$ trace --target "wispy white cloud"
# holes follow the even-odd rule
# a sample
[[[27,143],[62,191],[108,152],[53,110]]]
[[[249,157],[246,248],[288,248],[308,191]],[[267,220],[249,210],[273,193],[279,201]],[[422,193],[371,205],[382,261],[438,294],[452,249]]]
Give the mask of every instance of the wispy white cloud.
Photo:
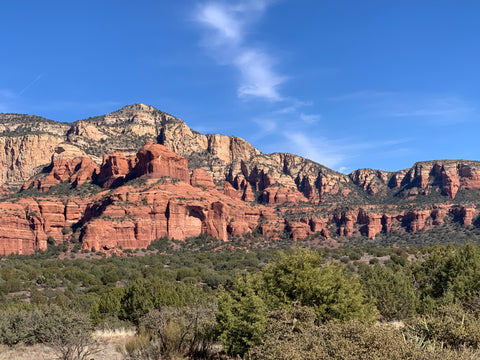
[[[266,118],[258,118],[253,121],[260,127],[261,131],[260,135],[259,133],[259,138],[272,133],[277,130],[278,126],[278,123],[276,119]]]
[[[394,92],[380,91],[365,90],[361,90],[363,91],[358,91],[350,93],[334,96],[329,97],[328,100],[336,102],[352,100],[352,101],[357,100],[362,100],[360,101],[368,100],[381,99],[389,96],[393,96],[397,93]]]
[[[204,28],[204,36],[202,44],[209,49],[219,64],[231,66],[236,69],[241,78],[236,92],[240,98],[265,100],[275,104],[273,108],[269,106],[263,114],[253,119],[259,129],[250,135],[249,141],[258,141],[268,136],[275,137],[272,141],[277,142],[281,139],[286,140],[286,146],[290,151],[331,167],[339,167],[351,155],[352,149],[341,141],[333,141],[324,137],[317,137],[317,125],[322,119],[322,115],[311,108],[307,110],[306,107],[312,107],[314,103],[285,95],[281,90],[281,85],[287,81],[290,77],[278,72],[275,67],[278,63],[278,59],[264,48],[260,48],[249,41],[249,32],[265,13],[271,1],[248,0],[232,2],[213,0],[208,0],[198,8],[195,18]],[[282,150],[285,150],[285,144],[282,144]]]
[[[391,139],[383,140],[351,138],[344,138],[330,139],[323,136],[318,136],[312,131],[299,129],[295,130],[290,128],[288,131],[283,131],[282,135],[287,140],[286,144],[290,149],[291,152],[295,153],[338,171],[345,173],[351,171],[350,167],[345,166],[345,164],[366,154],[374,152],[378,154],[396,154],[400,151],[404,152],[409,151],[408,145],[414,140],[410,138]]]
[[[249,50],[242,53],[239,57],[235,59],[235,63],[242,75],[242,83],[238,90],[238,95],[241,97],[246,97],[250,96],[262,98],[275,101],[280,101],[282,98],[277,88],[284,82],[286,78],[275,73],[272,66],[270,57],[266,54],[255,50]]]
[[[248,31],[252,24],[257,21],[263,14],[270,2],[263,0],[252,0],[240,2],[229,2],[209,1],[199,7],[195,19],[208,30],[204,38],[203,44],[213,51],[216,59],[222,64],[234,66],[240,74],[240,83],[238,89],[238,96],[244,98],[257,98],[272,101],[279,101],[284,100],[279,91],[280,86],[287,78],[274,70],[275,58],[264,49],[250,45],[247,40]]]
[[[217,32],[208,40],[214,41],[214,45],[218,46],[221,45],[227,41],[241,42],[243,35],[243,25],[235,16],[234,7],[224,6],[218,3],[210,2],[201,7],[199,12],[197,15],[197,20]]]
[[[310,114],[300,113],[299,116],[302,121],[306,123],[311,124],[318,122],[321,118],[321,115],[319,114]]]
[[[207,40],[214,40],[216,45],[234,41],[239,43],[243,42],[245,36],[247,32],[247,27],[253,22],[257,21],[263,14],[267,7],[272,1],[260,0],[247,0],[234,2],[224,1],[218,1],[212,0],[200,5],[196,14],[195,19],[215,32]]]
[[[416,102],[404,104],[403,105],[402,109],[392,109],[390,115],[394,117],[411,118],[417,119],[422,118],[432,121],[446,124],[462,122],[468,120],[468,118],[476,112],[475,106],[464,100],[457,97],[453,97],[435,97]]]
[[[455,95],[417,93],[395,92],[365,90],[341,95],[327,99],[332,102],[344,102],[349,104],[349,108],[357,108],[359,113],[363,112],[367,116],[371,118],[402,118],[406,121],[411,120],[447,125],[472,120],[477,112],[477,109],[472,102]]]
[[[293,152],[331,168],[336,168],[345,160],[345,156],[340,147],[334,144],[329,140],[323,137],[313,137],[302,131],[286,131],[282,134],[290,143],[289,145]]]

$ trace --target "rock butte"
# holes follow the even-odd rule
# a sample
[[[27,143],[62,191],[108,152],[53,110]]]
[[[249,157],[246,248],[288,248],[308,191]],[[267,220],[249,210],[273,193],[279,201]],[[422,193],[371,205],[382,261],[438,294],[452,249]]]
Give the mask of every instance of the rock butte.
[[[325,242],[334,235],[348,237],[360,234],[373,238],[383,232],[428,230],[455,220],[466,226],[472,226],[478,217],[476,200],[480,186],[480,161],[448,160],[419,162],[411,168],[395,172],[361,169],[345,175],[298,156],[284,153],[263,154],[243,139],[218,135],[203,135],[191,130],[183,121],[147,105],[134,104],[107,115],[78,121],[72,124],[58,123],[38,117],[14,114],[0,114],[0,143],[5,149],[0,155],[0,254],[31,254],[37,249],[46,249],[48,238],[58,243],[79,235],[82,247],[108,252],[120,247],[127,249],[145,248],[153,241],[164,236],[179,240],[205,233],[226,241],[231,237],[257,232],[274,242],[288,232],[294,241],[315,234]],[[68,192],[59,193],[59,185]],[[89,193],[89,186],[98,190]],[[12,195],[20,187],[20,194]]]

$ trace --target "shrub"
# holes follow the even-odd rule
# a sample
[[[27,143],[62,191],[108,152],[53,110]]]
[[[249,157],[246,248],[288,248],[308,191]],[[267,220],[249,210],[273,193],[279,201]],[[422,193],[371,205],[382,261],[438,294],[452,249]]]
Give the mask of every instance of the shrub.
[[[430,314],[422,317],[418,316],[408,321],[407,322],[406,333],[409,337],[417,339],[430,346],[435,347],[435,345],[447,347],[453,349],[469,348],[480,349],[480,331],[478,314],[467,312],[459,305],[447,305],[439,308],[435,314]]]
[[[286,308],[270,313],[262,344],[251,349],[249,353],[249,359],[256,360],[309,360],[313,359],[324,360],[387,360],[410,359],[449,360],[472,360],[478,358],[478,354],[471,351],[451,351],[444,349],[437,349],[433,350],[419,347],[417,343],[405,340],[401,332],[389,325],[376,324],[372,325],[353,320],[341,323],[334,321],[316,325],[315,320],[315,315],[311,308],[302,307]]]
[[[315,310],[319,321],[358,319],[368,321],[374,321],[377,315],[375,307],[365,296],[363,287],[358,276],[350,274],[345,268],[335,265],[321,266],[323,257],[314,251],[298,249],[288,254],[281,252],[277,261],[264,266],[258,276],[258,291],[271,310],[281,305],[288,305],[295,302],[301,305],[312,306]]]
[[[99,351],[98,343],[92,338],[92,325],[87,314],[69,310],[63,310],[56,306],[50,306],[45,312],[43,317],[40,320],[35,330],[35,334],[37,341],[46,345],[52,349],[59,359],[64,360],[83,360],[90,359],[92,355]]]
[[[196,358],[200,357],[205,358],[211,354],[213,345],[215,341],[215,312],[213,307],[187,307],[183,308],[175,307],[165,307],[160,310],[151,310],[145,316],[140,319],[140,331],[137,337],[126,344],[124,352],[128,359],[175,359],[187,357],[192,358]]]
[[[35,329],[41,316],[40,312],[29,312],[25,310],[9,310],[0,312],[0,342],[5,345],[12,346],[22,343],[29,345],[36,344]]]
[[[414,314],[419,303],[417,293],[412,280],[412,276],[400,268],[395,271],[391,268],[377,265],[368,268],[364,268],[362,272],[363,283],[367,294],[374,299],[375,305],[384,319],[389,320],[400,320],[408,317]]]
[[[242,355],[251,347],[261,343],[263,334],[267,319],[266,312],[266,308],[263,300],[255,294],[251,277],[247,276],[244,278],[239,278],[235,283],[231,292],[221,290],[218,296],[218,306],[217,321],[220,333],[220,338],[226,352],[232,355]]]

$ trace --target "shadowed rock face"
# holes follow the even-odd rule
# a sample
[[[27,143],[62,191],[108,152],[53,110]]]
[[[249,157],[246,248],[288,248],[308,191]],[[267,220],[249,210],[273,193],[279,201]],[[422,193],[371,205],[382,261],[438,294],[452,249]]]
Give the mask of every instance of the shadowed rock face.
[[[419,162],[410,169],[394,172],[366,169],[357,170],[348,175],[341,174],[309,160],[292,154],[263,154],[243,139],[218,135],[203,135],[191,130],[183,121],[147,105],[135,104],[110,114],[66,124],[32,116],[0,113],[0,143],[4,148],[0,155],[0,190],[0,253],[31,253],[36,249],[46,249],[48,236],[59,242],[70,239],[69,229],[73,226],[81,237],[82,247],[108,251],[120,246],[126,249],[147,247],[150,242],[163,236],[180,240],[206,232],[227,242],[228,237],[256,232],[275,240],[288,232],[294,241],[317,233],[322,237],[363,235],[373,238],[382,232],[427,230],[454,220],[471,227],[477,215],[476,204],[480,199],[480,162],[460,160]],[[21,190],[38,191],[38,196],[8,199],[9,186],[23,184]],[[54,190],[60,185],[69,187],[73,192],[60,194]],[[93,193],[84,193],[89,186],[98,189]]]

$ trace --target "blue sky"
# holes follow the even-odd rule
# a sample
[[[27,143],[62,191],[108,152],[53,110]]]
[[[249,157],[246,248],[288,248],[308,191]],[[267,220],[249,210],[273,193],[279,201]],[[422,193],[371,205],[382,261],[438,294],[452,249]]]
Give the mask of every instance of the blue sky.
[[[393,171],[412,166],[415,161],[438,159],[463,159],[480,160],[478,141],[480,112],[480,29],[478,1],[416,0],[296,0],[216,1],[212,0],[146,1],[89,1],[3,1],[0,7],[0,112],[28,113],[68,122],[113,111],[127,104],[143,102],[181,118],[192,128],[201,132],[241,136],[264,152],[290,152],[304,156],[337,170],[347,173],[358,168],[373,168]]]

